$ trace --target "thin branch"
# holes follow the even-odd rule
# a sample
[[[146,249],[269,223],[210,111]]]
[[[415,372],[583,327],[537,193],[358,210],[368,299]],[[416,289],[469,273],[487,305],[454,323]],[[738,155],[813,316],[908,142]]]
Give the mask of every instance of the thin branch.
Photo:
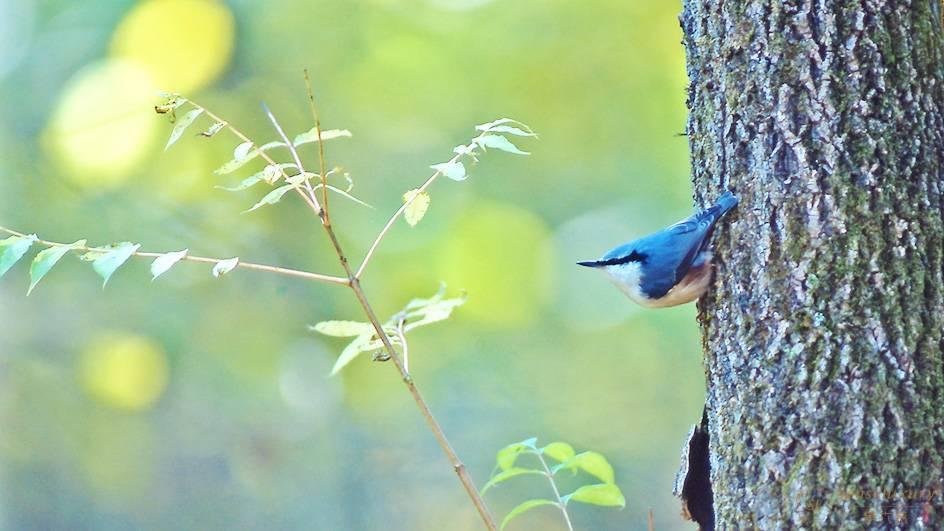
[[[553,474],[550,470],[543,456],[539,451],[536,454],[544,469],[555,496],[558,502],[558,505],[563,514],[565,522],[569,531],[574,531],[567,509],[554,480]]]
[[[296,188],[322,222],[323,227],[347,276],[343,281],[351,288],[380,339],[386,352],[391,358],[430,429],[453,468],[487,528],[491,531],[497,531],[497,527],[485,504],[466,469],[446,437],[444,432],[417,388],[392,343],[361,288],[359,278],[368,260],[392,224],[402,213],[409,201],[397,211],[372,246],[368,255],[355,275],[330,223],[327,214],[312,197],[306,196],[300,189]],[[227,128],[242,140],[256,146],[249,138],[227,122],[191,100],[187,100],[192,106],[202,109],[211,119],[225,123]],[[275,122],[277,129],[292,149],[294,157],[299,164],[299,171],[304,171],[292,145]],[[442,173],[437,171],[420,189],[424,190]],[[276,165],[275,161],[266,153],[261,150],[260,155],[270,164]],[[321,168],[325,167],[324,152],[323,148],[319,150]],[[316,117],[316,132],[320,138],[320,126]],[[280,166],[280,171],[285,179],[290,178]],[[326,178],[326,172],[322,169],[322,179]],[[450,161],[454,162],[460,159],[458,155]],[[314,108],[314,97],[310,102]]]
[[[250,270],[261,271],[322,282],[348,286],[349,282],[347,278],[327,275],[305,271],[242,261],[240,260],[235,267]],[[74,247],[70,244],[50,241],[37,238],[35,241],[48,247],[68,247],[80,252],[107,252],[111,249],[99,247],[81,246]],[[225,260],[191,255],[187,254],[181,260],[201,263],[216,264]],[[131,255],[143,258],[156,258],[166,253],[137,251]],[[22,237],[29,237],[26,234],[0,226],[0,231],[12,235]]]
[[[416,404],[453,468],[487,528],[491,531],[498,529],[484,502],[474,484],[465,466],[461,461],[449,442],[442,428],[432,413],[392,344],[388,335],[381,324],[365,296],[358,279],[351,276],[351,287],[359,301],[369,321],[383,344],[383,348],[390,357],[401,376]]]
[[[324,222],[330,226],[330,212],[328,206],[326,160],[324,148],[324,143],[322,139],[320,119],[315,102],[312,86],[308,70],[303,69],[310,109],[312,114],[317,137],[320,173],[322,182],[322,203],[325,213]]]
[[[305,175],[306,171],[297,150],[282,128],[273,114],[263,102],[262,106],[267,116],[282,139],[288,148],[301,175]],[[307,178],[303,178],[302,182],[304,185],[311,203],[315,206],[315,212],[324,224],[326,219],[326,214],[324,210],[320,205],[317,199],[310,183]],[[294,189],[302,195],[305,195],[299,186],[295,185]]]
[[[331,225],[327,220],[327,216],[321,217],[323,227],[349,280],[349,285],[381,342],[385,351],[393,362],[427,424],[450,463],[484,523],[489,531],[497,531],[497,527],[465,466],[460,459],[448,440],[443,429],[434,416],[425,400],[415,384],[407,368],[376,315],[361,286],[358,274],[354,273]],[[320,164],[322,168],[327,164],[323,157],[324,153],[320,151]],[[437,175],[434,175],[424,186],[428,186]],[[311,103],[314,108],[313,97]]]

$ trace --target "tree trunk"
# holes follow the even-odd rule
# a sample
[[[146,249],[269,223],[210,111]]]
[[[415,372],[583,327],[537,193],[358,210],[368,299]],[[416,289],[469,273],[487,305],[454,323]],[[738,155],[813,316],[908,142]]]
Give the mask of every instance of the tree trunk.
[[[716,278],[713,289],[700,302],[707,380],[707,418],[711,492],[717,528],[944,528],[944,338],[944,198],[944,61],[941,10],[938,0],[738,0],[685,0],[681,18],[690,84],[688,126],[696,200],[705,206],[726,188],[737,192],[742,202],[721,224],[716,235]]]

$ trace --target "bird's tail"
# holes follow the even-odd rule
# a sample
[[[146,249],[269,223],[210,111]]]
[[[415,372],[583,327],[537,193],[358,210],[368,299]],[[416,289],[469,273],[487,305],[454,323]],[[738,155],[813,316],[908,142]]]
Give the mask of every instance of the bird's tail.
[[[732,192],[728,191],[721,195],[713,206],[707,209],[713,211],[713,215],[717,218],[719,218],[738,204],[739,200]]]
[[[732,192],[728,191],[721,195],[713,205],[694,215],[695,219],[702,223],[707,222],[713,225],[726,213],[737,205],[739,200]]]

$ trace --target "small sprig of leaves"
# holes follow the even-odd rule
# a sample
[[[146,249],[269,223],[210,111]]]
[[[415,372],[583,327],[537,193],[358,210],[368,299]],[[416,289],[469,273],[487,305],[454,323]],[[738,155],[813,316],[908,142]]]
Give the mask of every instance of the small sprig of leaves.
[[[177,252],[159,253],[147,253],[139,252],[140,245],[129,242],[123,242],[97,247],[87,247],[85,238],[69,244],[41,240],[35,235],[22,235],[1,227],[0,231],[15,234],[0,242],[0,278],[25,255],[34,244],[44,245],[45,249],[36,254],[30,266],[30,274],[31,280],[28,295],[37,285],[66,254],[74,253],[83,261],[91,262],[92,268],[103,280],[104,288],[113,274],[133,256],[154,257],[151,267],[153,280],[168,270],[179,261],[186,257],[187,250]],[[213,259],[198,258],[197,261],[215,262],[217,267],[224,262]]]
[[[140,251],[140,245],[128,241],[95,247],[87,246],[87,241],[82,239],[72,243],[63,243],[44,240],[33,234],[25,234],[0,226],[0,233],[7,233],[9,237],[0,241],[0,278],[6,273],[36,245],[46,247],[33,258],[30,268],[30,283],[27,294],[31,293],[38,284],[65,255],[72,253],[80,259],[91,263],[93,270],[102,278],[104,288],[114,273],[132,257],[153,259],[150,268],[153,281],[183,260],[214,265],[211,272],[214,277],[218,277],[240,267],[247,269],[264,271],[336,284],[347,284],[347,279],[292,269],[240,261],[238,257],[221,259],[189,255],[187,250],[158,253]]]
[[[259,145],[250,140],[228,123],[201,106],[179,94],[162,93],[163,102],[155,106],[155,111],[160,114],[167,114],[174,126],[164,150],[169,148],[180,139],[186,130],[202,115],[209,117],[212,124],[198,135],[208,139],[227,127],[242,141],[234,147],[232,158],[213,172],[221,176],[233,173],[260,157],[267,163],[263,168],[232,186],[216,186],[223,190],[233,192],[243,191],[261,182],[273,186],[283,183],[266,194],[243,213],[253,212],[264,206],[277,204],[287,192],[294,190],[311,194],[323,187],[364,206],[371,206],[351,194],[353,183],[349,175],[336,168],[327,172],[324,179],[317,173],[303,171],[296,162],[277,162],[269,152],[284,147],[294,154],[297,146],[340,138],[351,138],[353,133],[345,129],[319,130],[315,127],[296,135],[291,141],[275,140]],[[342,176],[347,180],[347,187],[343,189],[328,182],[331,177]],[[192,108],[178,119],[175,110],[187,106]]]
[[[408,346],[406,340],[406,333],[420,327],[448,319],[455,308],[467,302],[464,293],[452,298],[445,298],[446,286],[443,282],[436,294],[429,298],[414,298],[401,310],[389,318],[382,327],[393,344],[401,347],[404,365],[408,367]],[[369,322],[339,320],[331,320],[317,323],[309,328],[324,335],[336,337],[355,337],[344,349],[331,370],[332,376],[336,374],[361,354],[365,352],[373,352],[375,360],[386,360],[383,354],[383,344],[374,327]]]
[[[474,127],[480,133],[468,143],[457,146],[453,149],[454,157],[445,162],[434,164],[429,167],[437,172],[420,188],[408,191],[403,196],[405,207],[404,219],[411,226],[415,226],[422,218],[430,206],[430,196],[425,190],[440,174],[454,181],[465,181],[468,177],[466,161],[478,162],[479,150],[484,152],[491,148],[519,155],[529,155],[530,153],[520,149],[504,135],[510,135],[522,137],[537,137],[536,133],[526,124],[510,118],[502,118]]]
[[[588,451],[577,454],[571,445],[565,442],[553,442],[543,447],[537,447],[537,438],[530,438],[523,441],[511,444],[501,449],[497,454],[495,471],[490,479],[481,490],[482,495],[494,487],[512,478],[525,475],[541,475],[548,479],[554,495],[554,499],[540,498],[527,500],[516,506],[506,515],[501,524],[501,530],[514,518],[534,508],[542,506],[557,506],[562,513],[569,530],[574,531],[566,508],[571,501],[600,506],[625,508],[625,498],[615,482],[614,470],[604,456],[596,452]],[[580,470],[599,482],[582,485],[569,494],[561,495],[555,477],[562,471],[571,471],[574,475]],[[539,468],[519,465],[521,456],[534,456]],[[550,467],[546,458],[552,459],[558,463]]]

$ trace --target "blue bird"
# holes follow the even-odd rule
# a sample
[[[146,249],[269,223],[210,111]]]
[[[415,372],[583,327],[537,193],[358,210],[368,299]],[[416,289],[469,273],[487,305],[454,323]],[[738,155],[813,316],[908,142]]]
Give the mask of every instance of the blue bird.
[[[729,191],[723,194],[713,206],[658,232],[614,248],[606,253],[599,260],[578,262],[578,265],[599,269],[631,299],[644,307],[657,308],[674,306],[690,302],[700,297],[706,290],[712,279],[711,253],[708,248],[714,227],[721,217],[738,204],[738,198]]]

